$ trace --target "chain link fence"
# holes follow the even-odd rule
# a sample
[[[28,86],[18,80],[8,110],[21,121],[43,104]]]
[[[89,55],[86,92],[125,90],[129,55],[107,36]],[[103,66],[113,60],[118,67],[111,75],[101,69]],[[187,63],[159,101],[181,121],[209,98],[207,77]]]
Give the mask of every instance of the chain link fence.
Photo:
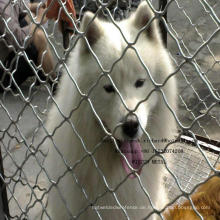
[[[135,0],[123,0],[107,2],[84,0],[75,0],[74,4],[77,16],[74,25],[74,32],[71,36],[69,48],[64,49],[59,24],[59,18],[61,11],[55,18],[42,25],[36,23],[36,17],[29,11],[27,2],[10,0],[0,13],[0,17],[6,28],[0,31],[0,42],[13,51],[13,64],[7,63],[2,59],[0,63],[1,68],[0,83],[0,134],[1,158],[0,189],[1,193],[0,206],[0,219],[51,219],[50,215],[47,210],[48,202],[48,194],[57,185],[50,179],[50,188],[47,184],[49,176],[45,163],[48,153],[48,148],[44,146],[45,137],[50,136],[45,126],[46,119],[50,108],[55,103],[56,86],[63,74],[71,71],[66,65],[71,50],[78,45],[78,37],[82,34],[78,28],[86,11],[91,11],[104,20],[111,22],[126,19],[138,6],[140,2]],[[219,162],[220,142],[220,108],[219,104],[220,72],[220,4],[218,0],[182,0],[156,1],[147,1],[157,15],[162,14],[155,19],[160,19],[167,33],[166,45],[175,67],[175,75],[178,85],[178,108],[174,112],[178,126],[179,133],[176,142],[170,146],[174,158],[173,169],[166,172],[163,181],[169,196],[169,205],[175,202],[180,203],[195,190],[199,183],[205,182],[210,173]],[[7,7],[12,7],[21,2],[24,6],[29,16],[30,24],[34,23],[45,37],[48,47],[45,51],[50,50],[53,57],[53,72],[57,76],[53,78],[50,71],[46,72],[44,66],[44,57],[48,56],[47,52],[43,52],[40,61],[31,60],[25,49],[29,43],[30,39],[34,38],[34,32],[26,37],[21,47],[15,47],[6,40],[7,32],[11,36],[12,42],[16,41],[16,32],[12,32],[9,25],[10,21],[3,18]],[[28,63],[31,73],[27,72],[24,81],[18,84],[14,74],[18,66],[18,60],[22,58]],[[83,157],[73,166],[84,166]],[[66,169],[60,177],[61,180],[70,171],[67,165]],[[101,213],[96,209],[96,219],[103,219]],[[87,210],[84,206],[84,210],[80,210],[76,215],[79,220],[81,214]],[[124,208],[124,219],[131,219]],[[60,193],[60,197],[63,201],[64,206],[68,206],[65,202],[65,197]],[[61,6],[65,7],[64,1],[57,0]],[[126,178],[118,185],[123,188],[123,183],[128,180]],[[78,183],[73,171],[73,182]],[[113,192],[108,187],[107,192],[115,196]],[[5,51],[2,48],[0,57],[3,57]],[[146,219],[150,218],[150,214],[146,212]],[[94,86],[98,83],[99,79],[95,79]],[[79,184],[79,188],[83,191],[84,187]],[[97,193],[97,199],[103,196]],[[62,160],[66,163],[65,159],[61,153]],[[63,117],[63,122],[69,119]],[[139,191],[143,189],[140,183]],[[82,195],[87,198],[85,191]],[[9,78],[6,84],[4,79]],[[98,10],[101,6],[104,10]],[[167,21],[163,18],[167,15]],[[96,170],[100,172],[98,165]],[[100,11],[99,16],[96,10]],[[164,8],[159,7],[164,4]],[[55,107],[60,110],[60,106]]]

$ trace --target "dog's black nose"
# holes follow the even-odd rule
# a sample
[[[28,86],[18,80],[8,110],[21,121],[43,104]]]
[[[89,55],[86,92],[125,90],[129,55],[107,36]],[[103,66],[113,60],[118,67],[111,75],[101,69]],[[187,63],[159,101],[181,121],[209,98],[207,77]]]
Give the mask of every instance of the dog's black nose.
[[[128,135],[127,136],[132,138],[133,137],[137,134],[138,130],[139,124],[137,120],[128,120],[124,122],[122,126],[122,131],[123,129],[124,134]]]

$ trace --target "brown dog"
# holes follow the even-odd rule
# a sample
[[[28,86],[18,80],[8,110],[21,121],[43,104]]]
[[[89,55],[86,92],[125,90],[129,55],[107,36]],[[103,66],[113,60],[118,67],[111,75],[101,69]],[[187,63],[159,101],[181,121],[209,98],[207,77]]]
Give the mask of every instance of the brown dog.
[[[192,200],[197,210],[205,220],[220,220],[220,176],[214,176],[211,178],[205,183],[198,187],[198,189],[191,197]],[[192,206],[189,200],[186,200],[185,202],[180,205],[175,205],[165,212],[164,216],[166,220],[200,220],[199,216],[198,216],[192,208]],[[220,166],[218,166],[217,169],[220,170]]]

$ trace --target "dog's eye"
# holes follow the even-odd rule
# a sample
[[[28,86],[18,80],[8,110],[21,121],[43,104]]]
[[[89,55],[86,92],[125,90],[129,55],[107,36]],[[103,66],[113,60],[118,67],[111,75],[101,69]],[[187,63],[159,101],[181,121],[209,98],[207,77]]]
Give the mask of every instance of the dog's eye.
[[[142,87],[145,81],[145,79],[140,79],[135,82],[135,87],[137,87],[135,88]]]
[[[115,92],[115,90],[113,86],[111,85],[106,85],[102,88],[104,88],[106,92],[111,93]]]

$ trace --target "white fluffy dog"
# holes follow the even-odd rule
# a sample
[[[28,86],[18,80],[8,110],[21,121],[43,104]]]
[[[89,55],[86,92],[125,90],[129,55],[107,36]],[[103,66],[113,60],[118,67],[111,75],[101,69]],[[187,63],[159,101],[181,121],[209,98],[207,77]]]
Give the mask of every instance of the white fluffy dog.
[[[175,119],[169,108],[176,109],[176,83],[173,76],[166,78],[174,72],[169,56],[163,45],[156,20],[148,23],[154,15],[147,3],[141,3],[136,12],[127,19],[115,24],[98,19],[90,12],[85,13],[80,29],[85,33],[86,38],[80,39],[73,50],[68,61],[68,70],[63,77],[54,103],[49,113],[48,121],[46,126],[51,136],[47,138],[46,144],[50,149],[45,167],[53,183],[49,189],[48,212],[52,220],[66,220],[75,218],[85,220],[104,219],[108,220],[127,219],[138,220],[144,218],[152,211],[152,207],[159,209],[163,208],[167,202],[167,198],[163,183],[163,170],[164,164],[153,164],[152,160],[148,161],[154,154],[152,142],[156,148],[164,148],[167,144],[159,141],[165,138],[169,139],[174,137],[176,128]],[[152,214],[149,219],[161,218],[156,214]]]

